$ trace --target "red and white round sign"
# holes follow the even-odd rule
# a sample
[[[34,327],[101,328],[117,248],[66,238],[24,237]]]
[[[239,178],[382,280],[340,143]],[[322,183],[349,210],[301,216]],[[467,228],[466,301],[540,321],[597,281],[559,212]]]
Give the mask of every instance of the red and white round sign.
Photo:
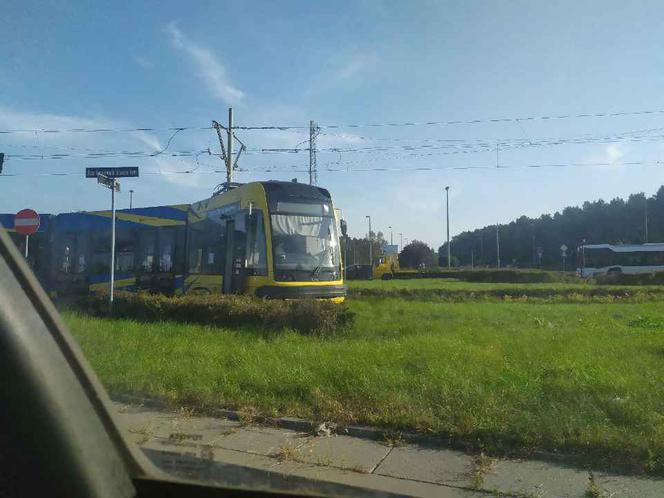
[[[38,213],[31,209],[23,209],[16,214],[14,220],[14,225],[16,233],[22,235],[31,235],[37,232],[40,224],[40,219]]]

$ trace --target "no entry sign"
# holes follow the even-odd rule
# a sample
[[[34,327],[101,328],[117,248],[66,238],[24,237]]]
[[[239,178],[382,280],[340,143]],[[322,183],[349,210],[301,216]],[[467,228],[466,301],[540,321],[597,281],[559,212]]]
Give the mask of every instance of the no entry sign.
[[[17,234],[29,236],[37,232],[40,224],[40,219],[38,213],[31,209],[23,209],[16,214],[14,220],[14,226]]]

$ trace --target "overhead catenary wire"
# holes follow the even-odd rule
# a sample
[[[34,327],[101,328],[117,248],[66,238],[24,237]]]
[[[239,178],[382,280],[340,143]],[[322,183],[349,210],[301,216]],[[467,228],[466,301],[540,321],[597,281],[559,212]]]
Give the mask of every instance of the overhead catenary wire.
[[[320,125],[320,128],[329,129],[375,127],[399,127],[422,126],[455,125],[472,125],[477,124],[521,122],[544,120],[582,119],[592,118],[625,117],[664,114],[664,109],[634,111],[560,114],[473,119],[467,120],[446,120],[364,123],[352,123]],[[212,126],[180,126],[176,127],[137,127],[111,128],[107,127],[87,128],[74,128],[54,129],[50,128],[38,129],[14,129],[0,130],[0,134],[37,133],[49,134],[56,133],[107,133],[173,131],[184,130],[211,130]],[[233,126],[233,130],[306,130],[309,126],[291,125],[247,125],[243,126]]]
[[[397,167],[393,168],[389,167],[353,168],[324,168],[319,171],[325,172],[343,172],[347,173],[364,172],[413,172],[459,170],[499,170],[529,168],[529,169],[548,168],[602,167],[664,166],[664,160],[651,161],[607,162],[579,163],[557,163],[523,164],[478,165],[430,167]],[[261,172],[292,173],[292,172],[307,173],[308,169],[301,165],[275,165],[248,169],[239,167],[237,171],[250,173]],[[217,174],[225,174],[225,170],[198,170],[195,168],[181,171],[147,171],[142,175],[152,175]],[[0,177],[53,176],[81,176],[83,172],[62,172],[20,173],[3,173]]]
[[[88,153],[82,154],[60,153],[62,154],[6,154],[6,160],[16,159],[19,160],[58,160],[72,158],[92,159],[124,157],[135,158],[149,158],[158,156],[177,157],[193,157],[202,154],[211,154],[208,149],[199,150],[176,151],[165,153],[164,150],[155,152],[145,151],[124,151]]]
[[[319,125],[320,128],[327,129],[354,128],[396,127],[429,126],[468,125],[498,123],[513,123],[530,121],[549,120],[576,119],[616,117],[641,116],[645,115],[664,114],[664,110],[651,110],[612,112],[590,113],[575,114],[543,115],[516,117],[489,118],[466,120],[447,120],[425,121],[395,122],[369,123],[355,123]],[[281,125],[277,126],[257,125],[255,126],[242,126],[234,127],[235,129],[250,130],[283,130],[306,129],[306,126],[293,126]]]
[[[179,131],[191,130],[202,131],[211,130],[212,126],[182,126],[178,127],[141,127],[131,128],[127,127],[123,128],[70,128],[56,129],[52,128],[34,129],[12,129],[0,130],[0,134],[23,134],[27,133],[32,134],[47,134],[70,133],[129,133],[140,132]]]

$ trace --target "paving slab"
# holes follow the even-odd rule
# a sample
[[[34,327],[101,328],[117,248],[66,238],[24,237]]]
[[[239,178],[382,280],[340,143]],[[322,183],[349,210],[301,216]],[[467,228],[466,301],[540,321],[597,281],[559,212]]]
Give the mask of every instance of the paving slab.
[[[473,466],[471,457],[460,452],[442,449],[426,449],[411,445],[393,448],[389,454],[375,470],[376,474],[433,483],[442,483],[465,487],[472,487],[470,476]]]
[[[583,497],[589,483],[587,471],[566,467],[552,463],[537,461],[499,460],[489,466],[483,474],[483,483],[482,488],[486,490],[495,490],[505,493],[519,494],[528,496],[565,498],[572,497]]]
[[[600,488],[604,491],[605,495],[614,498],[632,498],[636,497],[643,498],[659,498],[664,497],[664,480],[660,479],[652,479],[635,477],[603,474],[595,474],[596,482]]]
[[[285,451],[293,449],[307,441],[308,435],[290,430],[267,427],[241,427],[232,432],[217,440],[215,444],[223,448],[268,456],[277,456]]]
[[[384,493],[390,496],[436,497],[443,498],[487,498],[486,494],[457,488],[372,474],[368,474],[307,463],[291,461],[281,462],[272,457],[220,448],[210,448],[198,443],[189,443],[185,446],[171,444],[165,441],[153,440],[141,446],[152,461],[164,470],[185,477],[223,484],[228,483],[236,485],[249,482],[253,485],[266,485],[279,489],[310,490],[335,496],[356,496],[358,491],[334,486],[350,486],[364,489],[359,495],[372,496],[380,496]],[[258,470],[271,473],[269,477],[253,474],[246,469]],[[297,481],[296,478],[304,478],[313,481],[308,485]]]
[[[364,473],[371,473],[390,451],[390,447],[375,441],[365,440],[342,435],[334,435],[329,437],[310,437],[298,444],[296,448],[296,458],[301,461],[345,469],[350,469]]]
[[[116,404],[120,424],[125,428],[130,439],[160,458],[162,467],[176,469],[179,473],[200,472],[201,461],[217,462],[228,472],[226,465],[235,465],[235,474],[243,475],[242,467],[278,472],[284,478],[290,475],[333,483],[371,488],[375,490],[417,496],[465,497],[483,495],[469,490],[479,486],[484,496],[499,493],[507,495],[537,497],[583,497],[589,486],[589,473],[585,470],[551,462],[510,460],[488,460],[478,478],[473,457],[457,451],[412,445],[390,447],[377,441],[344,435],[317,438],[309,433],[274,427],[243,426],[239,422],[220,418],[200,417],[189,413],[165,412],[129,405]],[[595,472],[595,481],[606,497],[642,497],[647,498],[664,497],[664,480]],[[208,481],[215,476],[211,474],[203,477]],[[344,494],[337,489],[331,494]]]
[[[209,417],[199,417],[182,415],[175,413],[169,413],[147,410],[138,410],[134,408],[118,412],[118,421],[126,430],[130,438],[139,443],[145,442],[153,438],[180,440],[193,440],[203,442],[207,444],[215,444],[221,439],[239,428],[240,424],[234,421]]]

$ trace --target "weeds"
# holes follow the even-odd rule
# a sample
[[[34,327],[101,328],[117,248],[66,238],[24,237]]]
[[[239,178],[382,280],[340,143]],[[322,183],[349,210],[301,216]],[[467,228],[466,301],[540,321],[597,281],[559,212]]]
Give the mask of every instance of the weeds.
[[[470,473],[471,486],[475,489],[481,489],[483,486],[486,474],[490,472],[497,461],[493,458],[489,457],[482,452],[478,453],[480,454],[474,456],[472,462],[472,467]]]
[[[605,495],[602,489],[596,482],[594,474],[590,471],[588,478],[588,484],[586,490],[584,494],[585,498],[601,498]]]
[[[291,446],[284,446],[279,448],[272,456],[282,463],[293,461],[298,461],[298,448]]]
[[[406,442],[403,438],[402,432],[388,432],[384,434],[384,442],[387,446],[392,447],[401,447],[406,445]]]

